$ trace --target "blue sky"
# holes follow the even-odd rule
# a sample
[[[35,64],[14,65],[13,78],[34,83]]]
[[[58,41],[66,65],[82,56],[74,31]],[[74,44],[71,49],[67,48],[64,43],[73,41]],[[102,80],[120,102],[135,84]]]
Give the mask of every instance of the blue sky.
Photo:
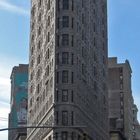
[[[29,18],[30,4],[30,0],[0,0],[0,61],[1,59],[0,66],[0,117],[8,118],[8,114],[9,110],[10,86],[10,82],[9,78],[11,73],[12,67],[21,63],[28,63],[29,38],[29,27],[30,27],[29,23],[30,17]],[[140,0],[108,0],[108,20],[109,25],[108,30],[109,30],[108,34],[109,44],[109,56],[117,56],[120,62],[124,62],[126,58],[129,60],[133,71],[132,80],[132,88],[135,101],[140,109],[140,96],[139,92],[140,86],[140,77],[139,73],[140,69],[139,63],[140,57],[140,10]],[[7,136],[7,132],[0,132],[0,138],[3,140],[8,140]],[[3,121],[2,122],[0,118],[0,128],[7,127],[7,122]],[[139,117],[140,119],[140,114]]]
[[[139,108],[140,110],[140,93],[139,95],[140,87],[140,73],[139,75],[140,69],[140,22],[140,10],[139,5],[140,7],[140,1],[138,0],[132,1],[134,0],[109,0],[108,5],[108,21],[109,25],[108,30],[109,30],[108,34],[109,44],[109,56],[117,56],[119,60],[119,62],[124,62],[126,58],[127,59],[129,60],[132,68],[133,73],[132,74],[132,90],[135,101]],[[140,119],[140,112],[139,114],[139,121]]]

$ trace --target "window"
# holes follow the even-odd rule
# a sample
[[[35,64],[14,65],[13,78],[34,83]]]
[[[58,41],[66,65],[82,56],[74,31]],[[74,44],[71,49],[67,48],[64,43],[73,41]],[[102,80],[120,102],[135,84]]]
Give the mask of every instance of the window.
[[[59,48],[59,35],[57,35],[57,45]]]
[[[95,52],[94,53],[94,61],[97,62],[97,56]]]
[[[30,80],[33,80],[34,72],[32,72],[30,76]]]
[[[102,30],[102,35],[103,39],[105,36],[105,32],[106,31]]]
[[[71,72],[71,83],[74,83],[74,74],[75,73]]]
[[[47,76],[49,76],[50,71],[49,66],[48,64],[46,71]]]
[[[73,131],[71,134],[71,140],[74,140],[75,136],[75,133]]]
[[[38,32],[38,36],[42,35],[41,34],[41,27],[39,27]]]
[[[69,0],[63,0],[63,10],[68,10],[69,8]]]
[[[62,71],[62,83],[68,83],[68,72],[69,71],[66,70]]]
[[[69,27],[69,16],[63,16],[62,23],[62,25],[64,28]]]
[[[56,75],[56,83],[59,83],[59,72],[57,72]]]
[[[72,12],[74,9],[74,0],[72,0]]]
[[[38,17],[38,22],[40,22],[42,18],[41,12]]]
[[[74,54],[72,52],[71,57],[71,63],[73,66],[74,62]]]
[[[69,62],[68,63],[69,59],[69,53],[67,52],[63,52],[62,55],[62,64],[68,64]]]
[[[68,132],[64,132],[66,131],[62,132],[62,140],[68,140]]]
[[[82,65],[82,73],[85,77],[86,71],[86,67],[83,63]]]
[[[56,56],[56,63],[58,66],[59,62],[59,53],[57,53]]]
[[[120,83],[120,90],[124,89],[123,88],[123,83]]]
[[[50,26],[50,16],[48,16],[48,26]]]
[[[33,102],[31,97],[30,102],[30,107],[32,107],[32,102]]]
[[[94,85],[94,89],[96,92],[98,88],[97,83],[95,80]]]
[[[62,34],[62,44],[63,46],[68,45],[69,45],[69,35],[67,34]]]
[[[95,33],[96,31],[96,24],[94,22],[93,26],[94,24],[93,28]]]
[[[33,6],[31,10],[31,14],[32,18],[33,19],[35,15],[35,9],[36,11],[35,6]]]
[[[71,40],[72,38],[71,43],[72,48],[74,45],[74,36],[72,34],[72,36]]]
[[[74,112],[72,110],[71,115],[71,125],[75,124],[74,123]]]
[[[106,19],[102,18],[102,25],[105,25],[105,20]]]
[[[105,13],[105,5],[102,5],[102,12]]]
[[[120,75],[124,74],[123,73],[123,68],[119,68]]]
[[[57,126],[59,122],[59,114],[57,110],[56,112],[56,122]]]
[[[94,46],[96,46],[96,38],[94,36]]]
[[[82,24],[84,24],[84,14],[82,14]]]
[[[51,77],[50,82],[50,86],[52,89],[53,85],[53,77]]]
[[[33,86],[31,86],[30,89],[30,93],[34,92],[33,91]]]
[[[48,48],[47,53],[47,59],[51,58],[50,57],[50,50]]]
[[[41,74],[41,70],[39,69],[38,68],[37,74],[37,78],[39,78]]]
[[[62,125],[68,125],[68,111],[62,111]]]
[[[31,42],[34,43],[35,37],[35,35],[33,34],[31,34]],[[30,23],[33,25],[31,25],[31,29],[32,31],[34,27],[34,23]]]
[[[62,101],[64,102],[68,102],[68,90],[62,90]]]
[[[41,92],[40,91],[40,85],[38,83],[37,88],[37,93]]]
[[[78,140],[81,140],[81,136],[79,134],[78,136]]]
[[[50,8],[50,0],[48,0],[48,4],[47,7],[49,11]]]
[[[93,9],[93,14],[96,15],[96,11],[97,10]]]
[[[37,45],[37,49],[40,49],[41,47],[41,42],[39,41]]]
[[[33,55],[34,51],[34,47],[31,47],[31,55]]]
[[[37,64],[40,64],[40,58],[41,60],[40,55],[38,55],[37,60]]]
[[[94,65],[93,71],[94,69],[94,76],[97,76],[97,69]]]
[[[84,40],[84,31],[82,29],[82,40]]]
[[[73,89],[71,92],[71,101],[72,103],[74,99],[73,95],[74,97],[73,93]]]
[[[40,7],[42,4],[42,0],[39,0],[38,6]]]
[[[59,30],[60,22],[60,18],[57,18],[57,27]]]
[[[58,8],[57,6],[59,12],[60,8],[60,0],[58,0],[58,6],[57,4]]]
[[[59,99],[59,91],[57,89],[56,94],[56,100],[58,103]]]
[[[47,38],[47,42],[50,42],[50,32],[48,32]]]
[[[34,64],[34,60],[31,60],[31,66],[32,68]]]
[[[105,51],[105,43],[104,42],[102,43],[103,51]]]
[[[43,96],[43,102],[45,99],[45,89],[43,92],[42,98]]]
[[[71,25],[72,28],[74,28],[74,18],[72,18]]]
[[[82,9],[84,5],[84,1],[82,0]]]
[[[58,133],[56,131],[55,136],[55,140],[58,140]]]
[[[120,92],[120,97],[123,98],[123,92]]]
[[[106,75],[106,73],[104,67],[102,71],[103,77],[107,76]]]

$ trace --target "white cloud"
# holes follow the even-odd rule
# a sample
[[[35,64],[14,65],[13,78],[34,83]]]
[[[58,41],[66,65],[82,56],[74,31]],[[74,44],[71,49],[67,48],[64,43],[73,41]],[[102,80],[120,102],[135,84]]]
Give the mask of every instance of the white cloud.
[[[10,79],[6,78],[0,77],[0,85],[8,86],[7,85],[9,86],[10,82]]]
[[[0,136],[1,140],[8,140],[8,136],[6,131],[4,132],[0,132]]]
[[[0,102],[7,103],[9,102],[10,96],[10,79],[6,78],[1,78],[0,76]]]
[[[10,81],[10,76],[12,69],[13,66],[15,62],[13,59],[9,60],[8,60],[4,57],[0,57],[2,61],[1,60],[0,69],[0,117],[7,118],[8,118],[8,115],[10,111],[10,86],[11,88]],[[0,139],[4,140],[8,140],[8,131],[4,131],[0,132]],[[8,120],[6,121],[4,121],[0,119],[0,129],[3,128],[7,128],[8,126]],[[1,0],[0,1],[1,3]]]
[[[0,0],[0,10],[3,10],[11,12],[18,14],[24,15],[28,15],[29,17],[29,11],[23,8],[16,5],[14,5],[5,0]]]

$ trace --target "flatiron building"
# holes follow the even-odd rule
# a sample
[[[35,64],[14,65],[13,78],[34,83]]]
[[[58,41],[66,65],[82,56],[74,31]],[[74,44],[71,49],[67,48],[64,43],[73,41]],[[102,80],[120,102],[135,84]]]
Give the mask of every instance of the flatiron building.
[[[107,0],[31,0],[31,23],[30,42],[29,75],[28,116],[28,125],[35,126],[54,126],[50,128],[32,128],[28,129],[27,140],[80,140],[84,139],[95,140],[109,140],[108,125],[108,105],[107,72]]]

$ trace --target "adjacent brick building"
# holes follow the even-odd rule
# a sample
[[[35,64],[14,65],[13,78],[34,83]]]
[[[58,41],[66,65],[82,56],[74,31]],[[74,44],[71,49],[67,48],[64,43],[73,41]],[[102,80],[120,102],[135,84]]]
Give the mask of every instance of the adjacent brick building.
[[[110,131],[116,131],[121,132],[124,137],[128,140],[133,140],[133,117],[134,117],[133,113],[133,109],[134,103],[132,94],[131,83],[131,77],[132,71],[128,60],[125,61],[125,63],[118,63],[116,57],[112,58],[109,58],[109,81],[109,111],[110,127]]]
[[[26,126],[27,124],[27,96],[28,88],[27,90],[28,84],[28,65],[22,64],[18,65],[20,66],[15,66],[12,71],[11,76],[11,98],[10,102],[11,108],[9,116],[9,127],[12,128],[17,128],[16,130],[10,130],[9,133],[8,139],[11,140],[25,140],[27,134],[27,130],[25,129],[18,129],[18,126],[19,127]]]

